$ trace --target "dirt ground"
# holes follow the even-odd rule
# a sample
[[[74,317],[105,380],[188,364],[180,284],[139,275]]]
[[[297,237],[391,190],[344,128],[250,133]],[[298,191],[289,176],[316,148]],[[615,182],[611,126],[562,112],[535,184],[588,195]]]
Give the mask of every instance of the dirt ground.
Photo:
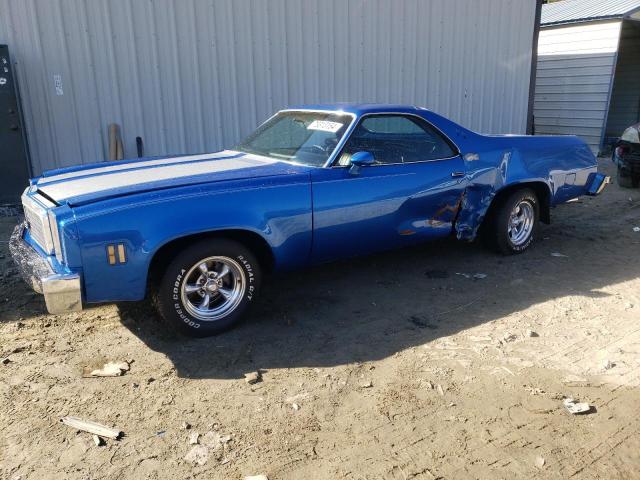
[[[160,478],[235,479],[264,473],[269,479],[596,478],[640,478],[640,231],[640,191],[610,186],[603,195],[556,208],[551,226],[542,226],[537,244],[523,256],[501,257],[477,245],[451,240],[270,278],[259,303],[240,328],[217,337],[198,340],[175,337],[145,304],[125,306],[105,305],[68,315],[46,315],[42,298],[30,291],[17,276],[5,243],[16,218],[0,219],[0,358],[0,477],[11,479],[124,479]],[[66,414],[120,428],[126,436],[95,447],[91,436],[59,423]],[[117,378],[82,378],[82,369],[109,360],[131,361],[129,372]],[[571,415],[562,407],[565,395],[595,407],[589,415]],[[260,370],[263,381],[252,385],[244,381],[244,373]],[[198,446],[189,444],[194,431],[200,433]]]

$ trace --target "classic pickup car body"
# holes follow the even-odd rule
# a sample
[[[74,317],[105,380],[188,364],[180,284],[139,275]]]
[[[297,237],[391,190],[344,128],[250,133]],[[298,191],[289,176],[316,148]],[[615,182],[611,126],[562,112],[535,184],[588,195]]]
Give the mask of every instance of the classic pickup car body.
[[[143,300],[153,278],[162,279],[168,264],[193,244],[222,239],[245,248],[244,255],[229,254],[237,263],[219,263],[218,272],[213,272],[218,257],[211,257],[192,287],[198,289],[194,308],[217,295],[223,302],[233,287],[221,279],[229,270],[243,280],[241,296],[254,297],[253,273],[282,270],[398,247],[454,234],[461,240],[474,240],[490,211],[517,191],[530,192],[529,222],[549,221],[549,208],[588,193],[598,194],[608,179],[597,173],[596,160],[585,143],[576,137],[488,136],[477,134],[429,110],[408,106],[336,104],[292,108],[276,114],[243,143],[233,149],[211,154],[142,159],[82,166],[47,172],[33,180],[23,196],[26,224],[16,229],[11,244],[13,255],[33,288],[44,293],[51,313],[80,309],[83,303]],[[168,281],[168,301],[188,328],[200,329],[208,319],[186,314],[178,299],[188,302],[190,291],[178,293],[187,265]],[[513,207],[509,236],[524,222],[521,206]],[[302,134],[297,150],[283,144],[294,142]]]

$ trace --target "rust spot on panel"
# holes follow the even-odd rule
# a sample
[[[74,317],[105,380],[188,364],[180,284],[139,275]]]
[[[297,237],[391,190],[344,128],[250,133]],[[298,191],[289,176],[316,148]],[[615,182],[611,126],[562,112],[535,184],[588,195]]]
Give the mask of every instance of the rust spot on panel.
[[[455,216],[458,212],[462,203],[463,197],[465,192],[463,191],[454,205],[450,205],[448,204],[444,206],[435,213],[431,219],[429,219],[429,225],[434,226],[439,225],[443,223],[450,223],[448,222],[443,222],[437,219],[446,213],[451,212]]]

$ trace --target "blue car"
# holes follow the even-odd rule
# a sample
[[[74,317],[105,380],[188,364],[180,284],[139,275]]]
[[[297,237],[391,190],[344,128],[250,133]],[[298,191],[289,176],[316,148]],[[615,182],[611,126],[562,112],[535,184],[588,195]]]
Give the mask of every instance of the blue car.
[[[213,335],[235,324],[258,295],[268,273],[395,248],[452,235],[468,242],[481,235],[495,250],[509,255],[525,251],[535,238],[539,221],[549,223],[551,207],[586,194],[597,195],[609,180],[597,171],[596,159],[584,141],[572,136],[510,136],[477,134],[429,110],[410,106],[337,104],[308,106],[280,111],[234,148],[216,153],[103,163],[50,171],[32,180],[22,198],[26,222],[15,230],[10,243],[12,254],[29,284],[44,295],[49,313],[80,310],[85,303],[134,301],[153,296],[160,314],[181,330],[195,336]]]

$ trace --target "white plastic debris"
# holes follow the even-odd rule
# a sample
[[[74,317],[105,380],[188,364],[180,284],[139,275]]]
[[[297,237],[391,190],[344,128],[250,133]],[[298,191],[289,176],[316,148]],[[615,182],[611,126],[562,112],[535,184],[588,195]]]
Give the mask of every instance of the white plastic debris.
[[[539,456],[535,459],[535,464],[537,468],[543,468],[545,464],[545,460],[543,457]]]
[[[564,398],[563,404],[569,413],[574,414],[582,414],[590,412],[592,408],[588,403],[584,402],[577,402],[572,398]]]
[[[505,333],[502,340],[507,343],[510,342],[517,340],[517,336],[508,332],[506,333]]]
[[[245,381],[249,384],[253,384],[257,383],[261,380],[261,376],[259,372],[257,371],[253,371],[255,372],[246,373],[244,374],[245,378]]]
[[[104,364],[102,368],[94,369],[86,366],[83,370],[83,377],[114,377],[121,376],[130,369],[129,363],[125,361],[117,362],[110,361]]]
[[[636,232],[640,232],[640,227],[636,226],[637,227],[633,227],[633,231]]]
[[[69,416],[63,418],[59,421],[77,430],[80,430],[103,437],[114,439],[119,439],[123,434],[122,430],[115,428],[111,428],[92,421],[83,420],[77,417]]]
[[[300,406],[296,403],[294,403],[293,402],[292,407],[294,411],[298,411],[300,408]]]
[[[199,444],[199,442],[200,434],[197,432],[195,431],[191,433],[189,437],[189,444],[191,445],[195,445]]]

